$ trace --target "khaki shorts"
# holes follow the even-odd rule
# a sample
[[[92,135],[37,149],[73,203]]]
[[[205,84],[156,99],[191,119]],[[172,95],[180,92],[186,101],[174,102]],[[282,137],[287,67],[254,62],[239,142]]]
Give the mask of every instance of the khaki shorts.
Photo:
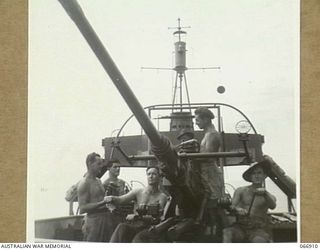
[[[107,212],[107,213],[88,214],[85,216],[84,223],[82,227],[82,231],[84,236],[83,240],[85,241],[96,242],[108,242],[111,236],[112,232],[112,227],[111,214]]]

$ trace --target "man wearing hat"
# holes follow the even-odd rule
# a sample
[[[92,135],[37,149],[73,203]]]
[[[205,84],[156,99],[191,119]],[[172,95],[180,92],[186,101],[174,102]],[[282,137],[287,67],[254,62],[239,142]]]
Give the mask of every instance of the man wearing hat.
[[[237,188],[234,194],[231,207],[237,216],[237,220],[232,227],[224,229],[223,242],[241,242],[264,243],[271,242],[272,240],[270,230],[268,227],[268,217],[267,215],[268,209],[274,209],[276,206],[276,198],[265,189],[265,182],[267,170],[267,166],[264,161],[253,163],[243,174],[243,178],[247,181],[253,183],[250,185]]]
[[[200,223],[205,220],[208,226],[206,230],[209,232],[214,230],[219,237],[222,232],[222,228],[226,222],[226,217],[223,210],[217,206],[218,202],[223,196],[223,190],[224,182],[222,174],[222,170],[219,166],[216,158],[210,158],[212,159],[201,160],[200,176],[204,191],[203,198],[199,214],[197,220]],[[216,152],[220,151],[222,141],[220,133],[216,130],[214,125],[212,122],[215,116],[208,108],[200,107],[195,110],[195,121],[197,126],[204,131],[204,136],[200,144],[200,152],[205,153]],[[211,227],[216,227],[216,230],[212,229]]]

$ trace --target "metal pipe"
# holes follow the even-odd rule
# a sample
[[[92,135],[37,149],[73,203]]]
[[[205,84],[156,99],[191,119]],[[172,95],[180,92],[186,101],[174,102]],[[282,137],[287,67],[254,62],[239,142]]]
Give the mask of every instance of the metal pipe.
[[[184,79],[186,91],[187,97],[187,101],[189,105],[190,110],[189,108],[190,114],[191,112],[190,97],[187,84],[186,75],[184,71],[183,75],[184,73]],[[181,105],[182,107],[182,104]]]
[[[178,77],[178,73],[176,73],[175,82],[174,91],[173,95],[172,108],[174,107],[175,103],[176,93],[177,85]]]
[[[214,158],[237,157],[245,157],[246,155],[246,153],[238,152],[214,152],[210,153],[182,153],[178,154],[178,157],[183,159],[187,158],[192,159],[198,158],[196,159],[207,158]],[[153,155],[131,155],[127,157],[129,161],[149,160],[154,160],[157,158]]]
[[[183,109],[187,109],[192,108],[190,109],[195,109],[199,107],[213,108],[217,108],[217,106],[224,106],[232,109],[236,111],[242,115],[249,123],[253,130],[256,135],[257,133],[257,132],[251,121],[249,119],[242,111],[231,105],[224,103],[194,103],[188,104],[190,103],[185,103],[181,104]],[[154,105],[150,107],[150,108],[154,110],[167,109],[171,109],[170,104],[163,104],[159,105]],[[174,108],[173,106],[172,109]]]
[[[210,158],[217,157],[215,158],[224,157],[242,157],[246,156],[246,154],[241,152],[213,152],[209,153],[184,153],[178,154],[179,158]]]

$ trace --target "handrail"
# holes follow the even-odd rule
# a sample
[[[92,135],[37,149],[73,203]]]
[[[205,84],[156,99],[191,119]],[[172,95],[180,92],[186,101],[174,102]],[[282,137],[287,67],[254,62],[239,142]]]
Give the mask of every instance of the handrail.
[[[241,114],[249,123],[253,130],[256,135],[258,133],[250,120],[242,111],[235,107],[229,104],[223,103],[193,103],[187,104],[189,103],[183,103],[182,106],[186,106],[181,108],[184,109],[195,109],[199,107],[203,107],[204,106],[210,108],[212,105],[212,108],[216,108],[218,106],[223,106],[228,107],[235,110]],[[154,105],[150,105],[143,108],[145,109],[158,110],[160,110],[155,107],[163,107],[164,110],[173,110],[172,104],[158,104]],[[123,129],[131,119],[133,116],[134,118],[134,114],[132,114],[123,124],[120,128],[118,133],[115,138],[118,138],[120,135]],[[180,108],[180,104],[176,104],[173,106],[179,105]],[[167,107],[167,108],[164,107],[168,106]]]

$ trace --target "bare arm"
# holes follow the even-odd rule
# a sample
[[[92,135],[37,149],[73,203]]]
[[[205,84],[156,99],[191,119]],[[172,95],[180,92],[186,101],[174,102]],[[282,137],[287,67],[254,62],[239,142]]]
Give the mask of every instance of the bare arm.
[[[277,208],[276,207],[276,197],[268,192],[269,191],[266,191],[265,196],[268,206],[268,208],[273,209]]]
[[[276,198],[263,187],[261,188],[257,188],[255,191],[256,194],[259,195],[264,196],[266,200],[268,207],[268,208],[273,209],[276,207]]]
[[[133,200],[136,200],[137,195],[140,191],[140,189],[136,189],[134,190],[133,190],[128,193],[121,196],[107,196],[108,202],[110,202],[116,204],[121,204],[129,202]]]
[[[160,201],[160,209],[163,210],[162,215],[161,214],[160,219],[161,221],[165,219],[166,213],[167,213],[171,203],[172,198],[170,197],[165,196],[163,200]]]
[[[159,204],[159,208],[161,212],[161,214],[163,214],[166,207],[166,204],[169,204],[168,199],[169,201],[169,197],[163,193],[161,193],[159,197],[159,201],[158,199]]]
[[[237,188],[236,191],[235,191],[233,196],[231,208],[237,213],[241,215],[243,215],[247,214],[247,210],[241,207],[240,206],[241,198],[241,194],[243,191],[243,189],[241,188]]]
[[[167,195],[163,194],[160,199],[160,203],[159,201],[160,205],[160,209],[164,210],[165,207],[168,201],[168,197],[169,198]]]
[[[78,189],[78,199],[80,211],[80,213],[87,213],[91,211],[92,210],[101,208],[106,204],[105,200],[102,200],[98,202],[90,202],[89,186],[85,181],[81,181],[79,184]]]

